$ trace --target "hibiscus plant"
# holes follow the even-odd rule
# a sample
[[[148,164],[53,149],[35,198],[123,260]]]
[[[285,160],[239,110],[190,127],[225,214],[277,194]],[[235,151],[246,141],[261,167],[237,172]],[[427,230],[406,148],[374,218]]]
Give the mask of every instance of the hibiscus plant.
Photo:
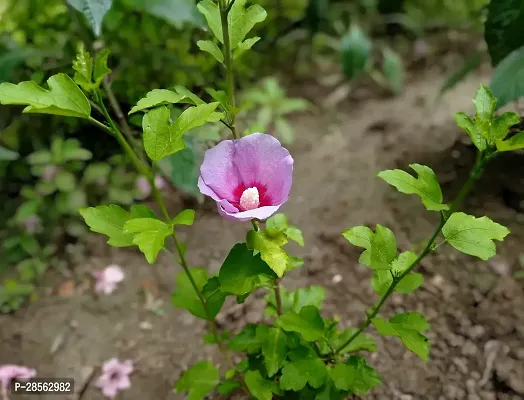
[[[143,113],[143,146],[147,159],[125,135],[106,109],[107,87],[100,86],[110,71],[107,66],[108,53],[104,49],[93,57],[83,49],[74,63],[75,77],[60,73],[49,78],[47,90],[32,82],[0,84],[0,103],[26,105],[24,113],[47,113],[85,119],[116,139],[141,176],[146,178],[160,213],[144,205],[134,205],[128,209],[109,204],[80,209],[80,213],[91,230],[108,236],[108,244],[117,247],[137,246],[150,264],[154,264],[160,251],[167,251],[183,269],[177,276],[173,304],[208,322],[209,331],[204,341],[218,345],[228,367],[227,371],[221,371],[208,360],[198,362],[182,374],[176,385],[176,391],[187,392],[192,400],[202,399],[213,391],[226,396],[238,391],[260,400],[275,398],[342,399],[352,395],[363,395],[382,381],[365,354],[376,351],[376,343],[365,332],[373,328],[381,335],[397,337],[411,351],[426,362],[430,356],[430,343],[424,333],[430,326],[419,312],[404,312],[387,319],[379,315],[392,292],[411,293],[423,283],[422,275],[414,272],[421,260],[445,243],[466,254],[487,260],[496,254],[495,240],[502,241],[510,230],[484,216],[479,219],[458,210],[491,159],[504,152],[524,148],[524,131],[505,140],[509,127],[519,122],[519,116],[511,111],[494,118],[496,100],[485,86],[481,86],[474,100],[476,112],[473,120],[463,112],[456,115],[457,124],[467,133],[478,150],[477,159],[465,184],[451,203],[445,203],[436,175],[427,165],[410,164],[416,175],[397,169],[382,171],[378,176],[401,192],[419,196],[426,210],[440,214],[440,221],[421,252],[399,252],[393,232],[384,225],[352,227],[341,234],[348,242],[363,249],[359,262],[373,270],[371,284],[379,299],[370,307],[358,328],[340,329],[337,320],[321,315],[321,306],[325,296],[324,288],[317,286],[287,292],[280,280],[303,262],[282,249],[291,240],[303,245],[301,230],[289,224],[285,215],[276,213],[288,199],[292,182],[293,158],[274,136],[256,132],[240,138],[235,126],[235,117],[240,109],[235,102],[234,61],[247,53],[260,37],[246,37],[255,24],[264,20],[267,14],[259,4],[245,8],[246,0],[203,0],[197,5],[215,38],[197,42],[198,47],[213,56],[225,71],[225,90],[208,89],[211,102],[202,99],[183,87],[152,90],[131,109],[129,114]],[[230,221],[246,224],[246,241],[234,245],[221,266],[218,276],[209,276],[206,269],[190,267],[186,258],[187,246],[176,233],[180,225],[193,225],[195,210],[181,210],[176,216],[170,215],[155,179],[158,161],[184,149],[184,134],[197,127],[218,122],[230,129],[232,138],[221,142],[206,152],[200,171],[198,186],[202,194],[216,200],[218,213]],[[233,296],[239,304],[258,289],[267,290],[267,314],[272,323],[249,324],[236,334],[219,330],[215,319],[228,296]],[[189,106],[173,121],[170,106],[183,103]],[[231,351],[242,353],[241,361],[235,364]],[[97,120],[91,113],[96,109],[105,117]]]

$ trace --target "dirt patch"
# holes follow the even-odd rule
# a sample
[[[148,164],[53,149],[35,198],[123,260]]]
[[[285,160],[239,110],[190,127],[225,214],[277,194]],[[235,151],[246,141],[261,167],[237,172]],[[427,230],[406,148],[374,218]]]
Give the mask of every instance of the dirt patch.
[[[425,211],[416,198],[398,194],[375,175],[384,168],[406,167],[411,161],[424,163],[436,168],[448,198],[463,181],[471,162],[468,148],[460,143],[460,132],[452,118],[456,111],[472,111],[471,99],[480,82],[487,82],[487,71],[470,78],[438,103],[433,103],[441,80],[441,70],[426,70],[411,80],[404,94],[395,98],[371,98],[346,102],[333,113],[315,112],[296,119],[297,141],[290,149],[296,161],[291,199],[283,210],[294,224],[302,228],[307,245],[305,249],[293,249],[307,260],[304,267],[292,273],[283,283],[291,288],[316,284],[325,284],[328,293],[324,309],[328,315],[339,315],[346,327],[360,324],[364,311],[376,301],[369,284],[370,271],[357,263],[359,251],[341,238],[340,231],[358,224],[386,224],[395,232],[401,249],[406,250],[426,238],[437,222],[437,216]],[[75,270],[75,288],[69,283],[62,287],[62,297],[55,294],[62,282],[51,276],[40,300],[15,314],[0,316],[0,363],[20,363],[36,368],[40,376],[75,377],[77,387],[86,386],[82,399],[102,399],[102,395],[89,380],[104,360],[113,357],[134,359],[137,370],[132,377],[132,389],[121,393],[119,399],[183,399],[171,390],[181,371],[199,359],[212,358],[220,364],[221,360],[214,348],[200,342],[206,325],[184,311],[172,308],[169,301],[170,292],[175,286],[175,269],[166,255],[160,256],[158,265],[150,266],[135,251],[111,249],[96,237],[89,258]],[[524,176],[515,168],[507,169],[508,158],[501,158],[492,171],[485,176],[465,208],[476,215],[483,213],[510,227],[512,233],[500,249],[500,254],[487,264],[459,254],[449,247],[426,259],[420,269],[425,275],[425,286],[411,295],[394,295],[383,310],[386,316],[409,309],[423,312],[430,321],[431,359],[427,365],[403,347],[399,340],[374,335],[380,350],[369,359],[383,377],[384,385],[368,395],[366,399],[434,399],[503,400],[524,398],[524,295],[522,283],[512,278],[524,235],[521,216],[505,200],[503,194],[504,183]],[[212,273],[217,272],[230,247],[244,237],[247,226],[224,221],[207,202],[197,210],[197,221],[188,233],[189,259],[192,266],[207,266]],[[94,299],[82,277],[91,269],[103,267],[115,262],[125,268],[127,277],[114,295]],[[230,312],[226,307],[219,319],[224,327],[235,329],[247,322],[258,322],[262,316],[263,300],[256,294]],[[171,203],[170,208],[179,209],[180,205]]]

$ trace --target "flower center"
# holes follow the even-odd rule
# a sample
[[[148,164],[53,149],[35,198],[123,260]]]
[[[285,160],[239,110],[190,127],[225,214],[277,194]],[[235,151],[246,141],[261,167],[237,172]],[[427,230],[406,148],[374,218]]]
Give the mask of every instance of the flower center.
[[[239,204],[242,209],[246,211],[255,209],[259,207],[260,203],[259,193],[257,187],[250,187],[252,188],[245,189],[241,196]]]

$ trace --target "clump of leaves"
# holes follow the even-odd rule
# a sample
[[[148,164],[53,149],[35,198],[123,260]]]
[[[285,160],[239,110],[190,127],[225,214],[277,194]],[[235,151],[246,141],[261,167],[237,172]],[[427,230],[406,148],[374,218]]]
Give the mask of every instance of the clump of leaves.
[[[246,91],[241,96],[247,109],[247,113],[238,117],[243,117],[248,120],[255,120],[244,133],[251,133],[256,131],[267,132],[279,137],[283,143],[290,143],[294,141],[295,135],[294,129],[287,120],[289,114],[310,109],[312,106],[309,102],[301,98],[288,98],[285,91],[275,77],[267,77],[259,85],[259,86]]]

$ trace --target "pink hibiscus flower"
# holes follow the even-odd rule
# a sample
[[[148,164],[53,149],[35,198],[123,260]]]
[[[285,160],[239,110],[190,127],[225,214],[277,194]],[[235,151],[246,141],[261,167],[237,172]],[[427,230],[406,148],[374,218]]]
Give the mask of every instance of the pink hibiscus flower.
[[[107,397],[114,398],[118,391],[130,388],[131,384],[129,376],[133,371],[133,363],[131,360],[119,361],[116,357],[104,362],[102,369],[102,375],[96,380],[96,386],[101,389],[103,394]]]
[[[283,147],[277,139],[270,135],[262,133],[254,133],[240,139],[223,141],[211,149],[207,150],[200,171],[198,186],[202,194],[209,196],[216,201],[219,213],[229,220],[246,221],[254,219],[263,220],[268,218],[275,213],[288,199],[292,182],[293,159],[288,150]]]
[[[7,393],[9,392],[10,388],[11,381],[16,378],[25,379],[31,378],[36,376],[37,370],[28,368],[24,366],[12,365],[2,365],[0,368],[0,383],[3,397],[7,400]]]

